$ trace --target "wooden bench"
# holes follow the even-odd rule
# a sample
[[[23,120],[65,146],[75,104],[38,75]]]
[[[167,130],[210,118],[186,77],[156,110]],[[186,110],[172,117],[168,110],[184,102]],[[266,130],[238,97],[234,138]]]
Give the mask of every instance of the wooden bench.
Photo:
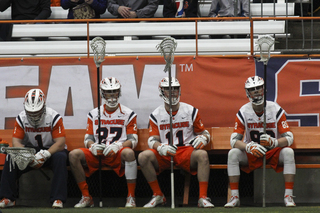
[[[291,127],[295,139],[292,147],[296,153],[303,153],[302,158],[296,157],[296,168],[310,169],[313,168],[320,168],[320,164],[311,160],[313,159],[308,159],[310,153],[319,152],[320,148],[320,127]],[[230,136],[234,128],[228,127],[213,127],[211,128],[207,128],[211,135],[211,142],[204,148],[208,151],[209,155],[214,154],[227,154],[230,149]],[[80,147],[84,147],[83,138],[85,133],[85,129],[66,129],[66,139],[69,151]],[[139,138],[139,142],[137,147],[135,148],[136,154],[148,148],[147,142],[148,136],[148,129],[139,129],[138,132]],[[188,173],[185,177],[184,190],[183,201],[183,205],[188,205],[189,194],[190,180],[191,175]],[[11,144],[12,130],[0,130],[0,137]],[[221,164],[210,164],[210,169],[227,169],[227,162]],[[107,167],[104,167],[101,169],[106,171],[111,169]],[[2,170],[4,166],[0,166],[0,170]],[[268,164],[266,168],[271,168]]]

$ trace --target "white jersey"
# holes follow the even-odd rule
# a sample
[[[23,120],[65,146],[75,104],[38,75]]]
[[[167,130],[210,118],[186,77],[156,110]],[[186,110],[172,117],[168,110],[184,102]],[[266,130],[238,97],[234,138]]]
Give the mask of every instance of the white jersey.
[[[62,121],[62,117],[54,110],[48,107],[46,107],[45,117],[42,123],[39,127],[35,128],[30,124],[27,118],[25,111],[23,111],[17,116],[13,136],[14,137],[22,139],[22,145],[29,146],[49,149],[54,143],[55,143],[53,139],[59,137],[65,137],[65,132],[64,127]]]
[[[190,140],[196,136],[195,132],[201,132],[205,130],[198,113],[198,109],[197,109],[190,105],[182,102],[180,102],[180,106],[178,111],[173,117],[172,121],[173,137],[173,144],[180,146],[189,145]],[[160,138],[161,143],[165,144],[169,144],[170,120],[170,116],[163,104],[153,111],[149,118],[150,119],[149,136],[158,135]]]
[[[260,133],[262,133],[264,129],[263,127],[264,119],[263,113],[260,117],[255,113],[252,107],[252,103],[250,102],[241,107],[237,114],[235,127],[233,131],[243,135],[245,130],[244,138],[243,142],[248,143],[252,141],[256,142],[260,142]],[[285,111],[276,103],[271,101],[267,101],[266,106],[266,128],[267,132],[271,137],[278,138],[285,132],[290,131],[290,129],[286,121],[285,115]]]
[[[100,106],[100,111],[101,115],[100,120],[101,125],[100,127],[102,143],[108,145],[115,141],[124,143],[127,139],[127,134],[137,134],[136,119],[136,115],[134,111],[123,105],[119,105],[118,109],[110,114],[105,111],[103,106],[104,105]],[[88,119],[87,134],[94,135],[96,144],[98,141],[98,108],[95,108],[88,113]]]

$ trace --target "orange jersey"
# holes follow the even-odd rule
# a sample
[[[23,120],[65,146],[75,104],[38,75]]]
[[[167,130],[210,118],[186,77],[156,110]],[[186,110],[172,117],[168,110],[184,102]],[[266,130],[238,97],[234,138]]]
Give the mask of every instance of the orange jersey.
[[[137,128],[136,115],[134,111],[123,105],[119,105],[118,109],[111,113],[106,111],[102,105],[100,108],[101,115],[100,120],[100,127],[102,143],[108,145],[115,141],[124,142],[127,140],[127,134],[137,134]],[[98,142],[98,110],[99,109],[95,108],[88,113],[87,126],[87,130],[85,134],[94,135],[95,139],[95,142]]]
[[[245,136],[243,142],[248,143],[252,141],[260,143],[260,135],[263,131],[264,115],[259,116],[255,113],[252,107],[251,102],[249,102],[241,107],[236,116],[235,123],[234,132],[235,132]],[[266,132],[272,137],[276,138],[280,138],[283,133],[290,131],[290,128],[288,124],[286,119],[285,112],[276,102],[267,101],[266,110]]]
[[[46,106],[46,112],[45,117],[42,123],[39,127],[35,128],[31,126],[24,111],[23,111],[17,116],[15,124],[13,133],[13,137],[17,138],[22,139],[22,144],[26,146],[30,146],[44,148],[49,148],[55,143],[53,139],[61,137],[65,137],[65,131],[63,123],[62,118],[57,112],[50,108]]]
[[[205,129],[203,124],[199,113],[197,109],[190,105],[182,102],[180,102],[180,106],[178,111],[174,115],[172,120],[173,138],[173,144],[180,146],[189,145],[190,140],[191,140],[197,135],[194,133],[202,133]],[[170,115],[165,109],[164,104],[155,109],[149,117],[150,126],[149,127],[149,136],[152,136],[156,135],[160,137],[160,141],[165,144],[169,144],[170,120]]]

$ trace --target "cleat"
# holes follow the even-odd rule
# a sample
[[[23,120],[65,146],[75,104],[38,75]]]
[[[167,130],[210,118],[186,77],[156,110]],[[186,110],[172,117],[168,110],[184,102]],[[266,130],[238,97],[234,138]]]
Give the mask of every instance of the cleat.
[[[132,197],[130,196],[128,197],[127,198],[127,199],[125,207],[128,208],[136,207],[135,198],[136,197]]]
[[[63,208],[63,202],[60,200],[55,200],[52,206],[52,208]]]
[[[4,198],[0,201],[0,208],[4,208],[11,207],[15,206],[15,201],[11,201],[10,199]]]
[[[214,206],[211,202],[211,199],[207,197],[203,197],[199,199],[198,202],[198,207],[201,208],[214,208]]]
[[[238,196],[232,196],[230,200],[227,204],[224,205],[225,208],[229,208],[238,207],[240,206],[240,200]]]
[[[294,196],[288,195],[287,194],[284,198],[284,202],[286,207],[295,207],[296,205],[293,199]]]
[[[160,196],[162,195],[158,195],[154,194],[152,197],[152,198],[147,204],[142,207],[147,208],[151,208],[155,207],[160,204],[164,205],[166,203],[166,199],[164,195]]]
[[[73,207],[78,208],[93,207],[94,207],[94,203],[92,198],[91,196],[87,197],[83,196],[82,197],[78,204],[77,204]]]

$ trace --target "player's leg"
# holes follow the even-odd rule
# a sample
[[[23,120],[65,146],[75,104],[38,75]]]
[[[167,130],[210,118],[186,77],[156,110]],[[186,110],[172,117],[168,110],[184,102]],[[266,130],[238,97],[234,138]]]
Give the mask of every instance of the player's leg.
[[[127,182],[128,192],[127,199],[125,207],[136,207],[135,198],[135,193],[137,174],[137,163],[135,158],[135,154],[133,150],[129,148],[125,148],[127,149],[123,149],[121,153],[121,161],[124,162],[125,166],[125,175]]]
[[[292,207],[296,206],[296,205],[293,199],[293,193],[294,179],[296,172],[296,167],[295,163],[294,152],[291,148],[288,147],[284,148],[280,151],[279,160],[279,164],[283,164],[284,168],[283,173],[284,177],[285,185],[284,202],[287,207]]]
[[[248,161],[246,153],[236,148],[234,148],[229,151],[228,156],[228,165],[227,172],[228,170],[229,181],[231,192],[231,197],[227,204],[226,203],[224,207],[228,208],[232,208],[238,206],[240,206],[239,191],[240,170],[240,164],[243,165],[247,165]]]
[[[55,208],[63,208],[63,203],[65,203],[67,199],[67,179],[68,173],[66,164],[67,160],[67,152],[68,151],[64,150],[63,151],[57,152],[53,154],[49,160],[50,164],[51,167],[54,174],[51,185],[51,191],[50,202],[53,203],[52,207]]]
[[[154,207],[159,204],[165,204],[166,200],[166,199],[160,188],[157,178],[157,173],[155,171],[159,169],[159,164],[156,155],[159,155],[158,157],[160,157],[160,155],[156,152],[154,152],[150,150],[146,150],[142,152],[141,152],[138,157],[138,161],[141,168],[141,170],[153,192],[153,194],[152,199],[143,207],[151,208],[149,207]]]
[[[200,150],[194,150],[191,155],[190,160],[190,167],[191,171],[193,170],[197,170],[197,176],[199,184],[199,194],[198,207],[209,208],[213,208],[214,206],[211,202],[210,198],[207,197],[207,193],[208,185],[210,170],[209,160],[207,152],[204,150],[198,149]]]
[[[77,203],[74,207],[76,208],[93,207],[94,203],[92,197],[89,193],[88,185],[86,181],[86,178],[83,166],[86,166],[86,156],[84,152],[84,150],[78,149],[74,149],[76,150],[72,150],[69,154],[69,157],[70,167],[74,177],[82,194],[82,197],[78,204]],[[92,153],[88,150],[88,155]]]

